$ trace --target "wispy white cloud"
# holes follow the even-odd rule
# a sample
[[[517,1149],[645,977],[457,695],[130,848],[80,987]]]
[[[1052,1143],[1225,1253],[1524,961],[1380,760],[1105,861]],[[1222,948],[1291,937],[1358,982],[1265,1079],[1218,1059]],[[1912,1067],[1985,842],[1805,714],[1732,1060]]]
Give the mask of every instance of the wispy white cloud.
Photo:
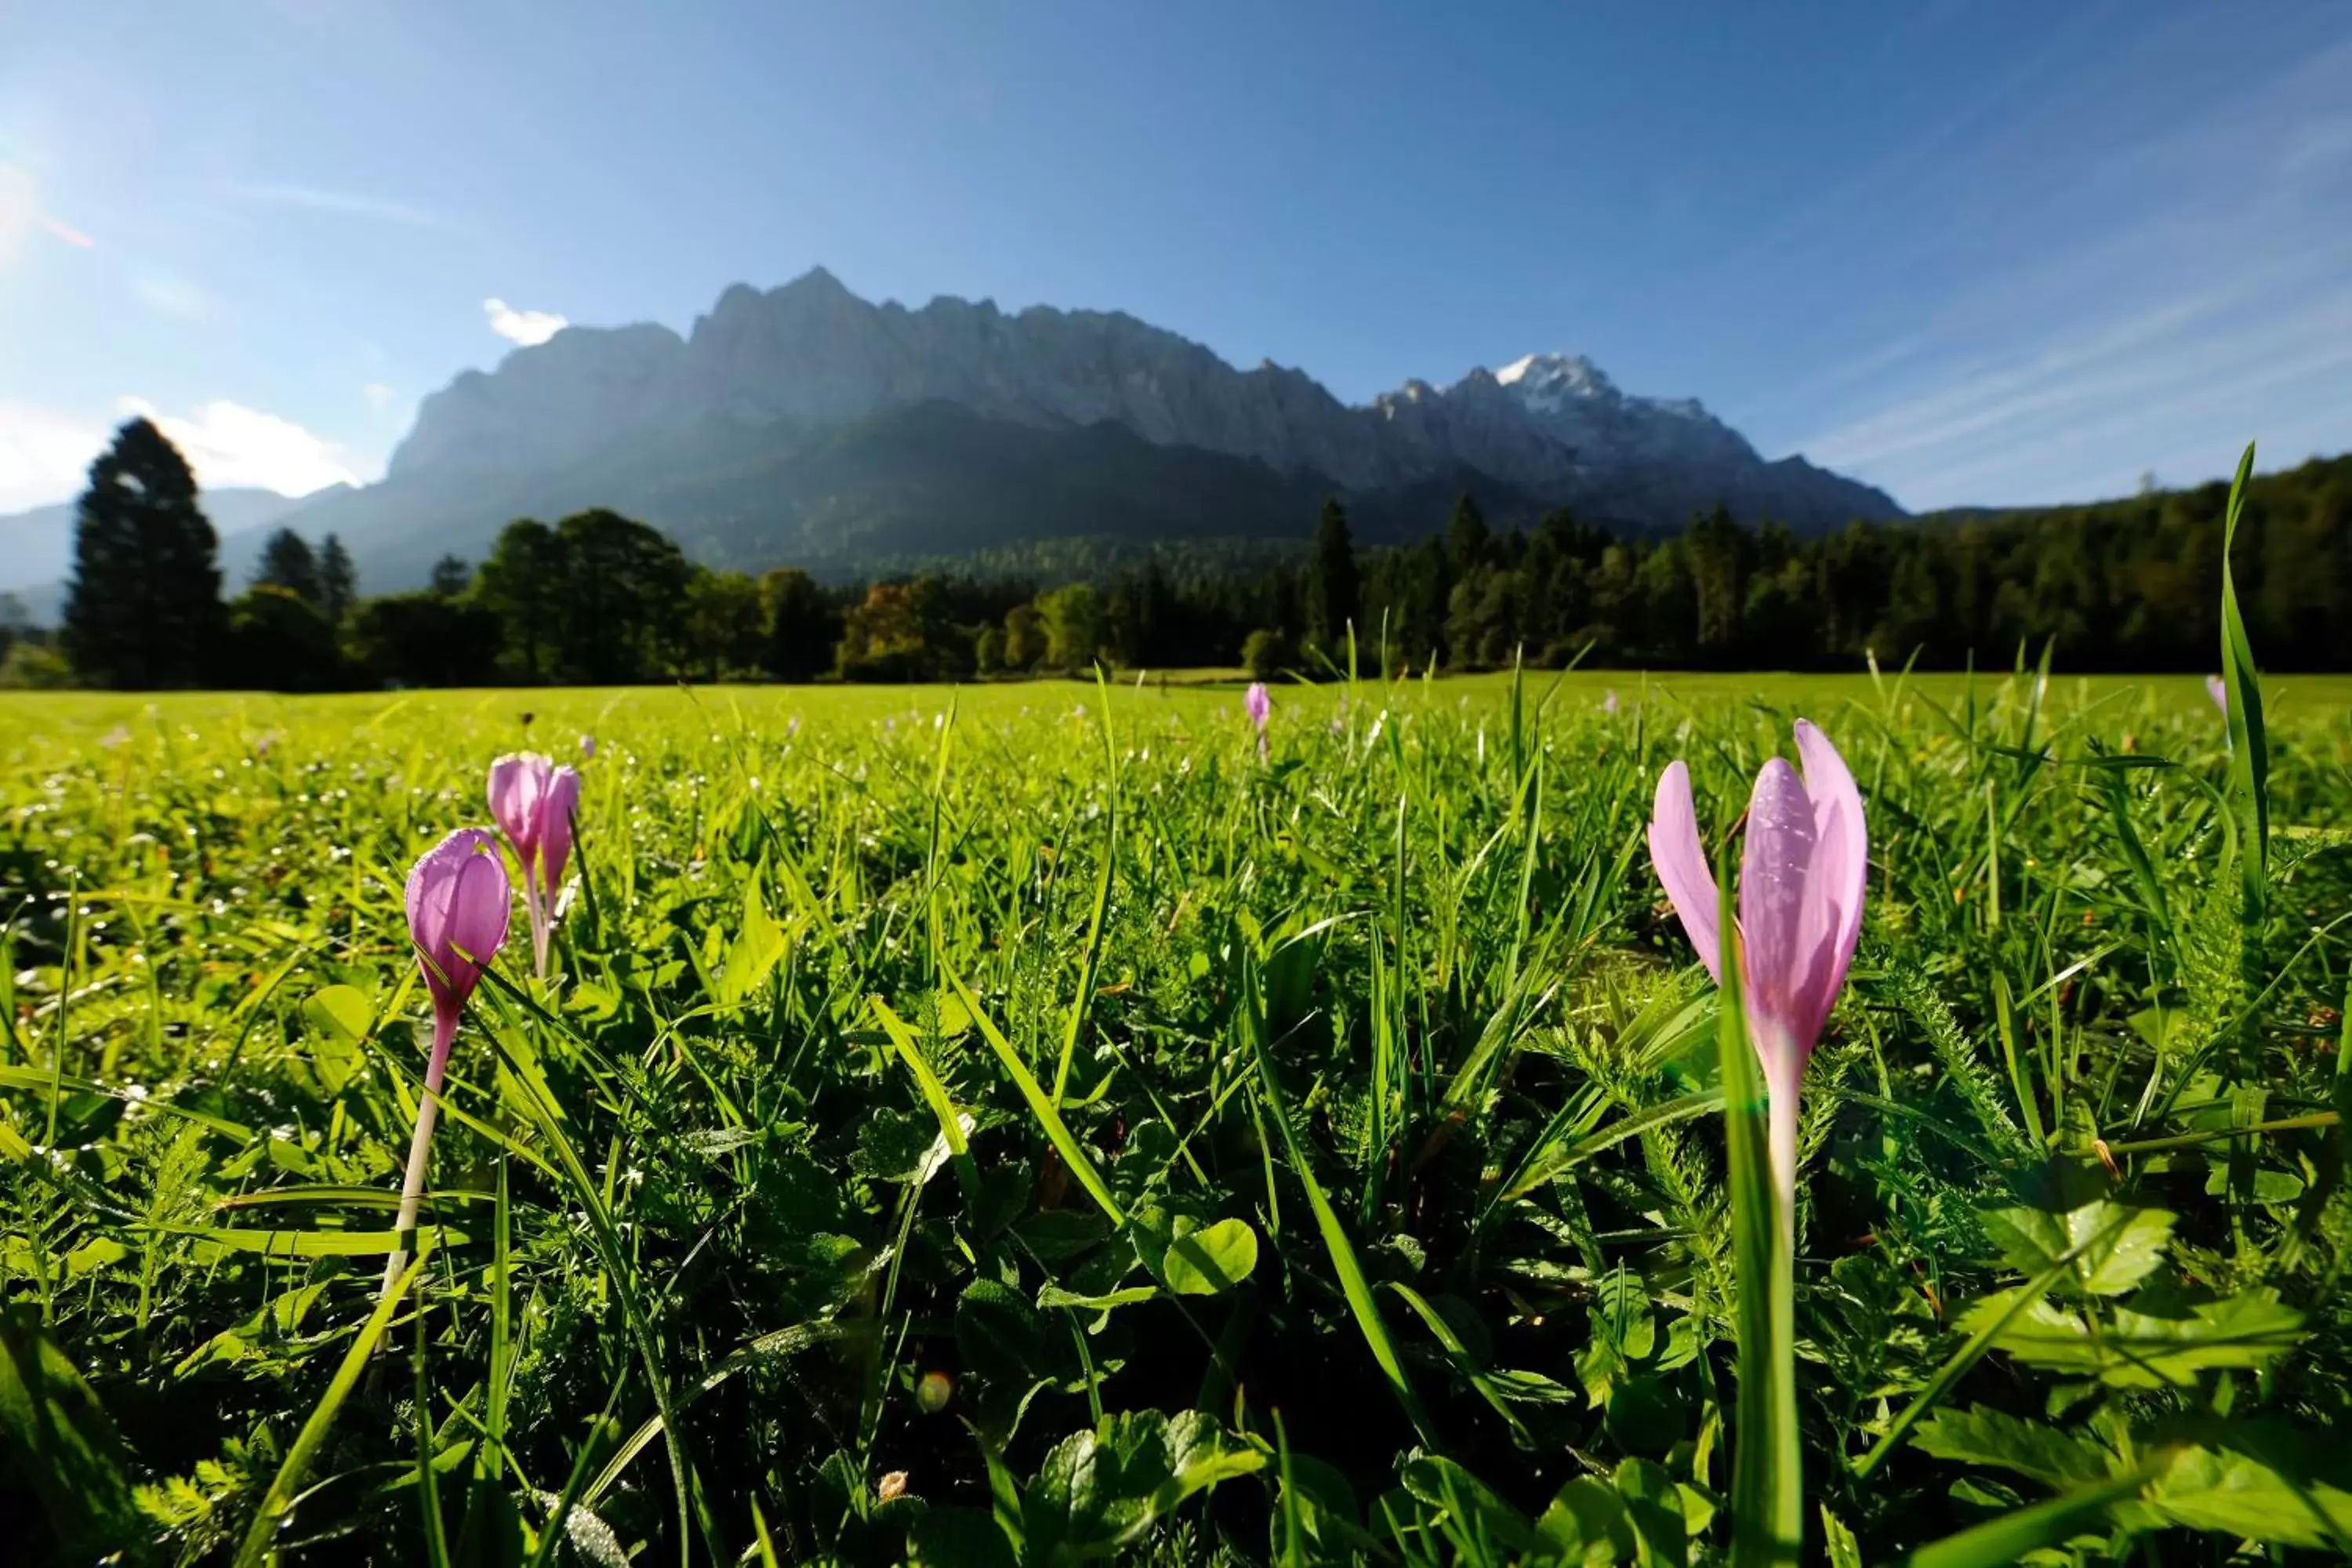
[[[34,404],[0,399],[0,511],[12,511],[55,501],[75,493],[81,484],[89,463],[104,444],[108,431],[100,423]]]
[[[390,409],[397,400],[397,394],[392,386],[383,383],[370,383],[362,388],[362,395],[372,409],[381,412]]]
[[[179,448],[203,488],[258,487],[298,497],[339,483],[356,485],[362,482],[340,447],[289,419],[224,399],[203,404],[187,416],[165,415],[142,398],[126,397],[117,404],[121,415],[147,416]]]
[[[533,346],[543,343],[569,324],[565,316],[551,312],[514,309],[502,300],[493,297],[484,300],[482,305],[488,325],[494,332],[521,345]]]
[[[407,226],[443,228],[451,226],[447,219],[433,212],[394,200],[294,184],[234,184],[222,187],[222,195],[240,203],[366,219]]]
[[[2228,473],[2247,437],[2260,438],[2265,468],[2352,442],[2352,201],[2322,200],[2340,183],[2352,199],[2352,123],[2329,106],[2352,57],[2351,44],[2324,50],[2227,100],[2169,119],[2144,138],[2095,150],[2060,170],[2033,162],[2048,126],[1967,171],[1982,202],[1955,209],[1948,224],[1893,232],[1874,259],[1881,268],[1948,280],[1921,290],[1908,322],[1880,351],[1856,350],[1830,372],[1784,384],[1775,408],[1759,413],[1802,440],[1769,443],[1879,484],[1912,508],[2085,500],[2126,491],[2144,469],[2181,484]]]

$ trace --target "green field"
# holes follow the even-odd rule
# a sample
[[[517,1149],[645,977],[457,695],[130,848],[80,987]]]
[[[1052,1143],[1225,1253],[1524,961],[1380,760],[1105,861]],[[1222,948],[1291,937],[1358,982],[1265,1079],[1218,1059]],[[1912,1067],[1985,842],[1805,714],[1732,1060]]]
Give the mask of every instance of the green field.
[[[2224,723],[2197,678],[1659,676],[1583,672],[1280,689],[1263,761],[1234,683],[489,691],[312,698],[0,693],[0,1508],[6,1561],[205,1563],[1675,1563],[1731,1561],[1738,1293],[1714,987],[1662,897],[1642,839],[1661,768],[1687,760],[1707,845],[1731,845],[1759,766],[1810,717],[1844,752],[1871,827],[1862,947],[1806,1079],[1794,1301],[1806,1562],[1930,1564],[2320,1562],[2352,1552],[2352,1353],[2342,1010],[2352,963],[2352,678],[2282,676],[2265,683],[2267,842],[2238,826]],[[378,1309],[430,1021],[401,904],[410,864],[453,828],[483,824],[489,761],[530,746],[583,768],[578,849],[549,979],[534,979],[520,913],[457,1038],[413,1279]]]

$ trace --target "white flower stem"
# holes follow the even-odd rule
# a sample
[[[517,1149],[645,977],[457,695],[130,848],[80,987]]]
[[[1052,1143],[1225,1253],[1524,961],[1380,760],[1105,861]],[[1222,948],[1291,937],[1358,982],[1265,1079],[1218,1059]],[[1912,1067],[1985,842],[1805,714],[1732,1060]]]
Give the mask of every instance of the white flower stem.
[[[432,1046],[395,1222],[395,1232],[404,1235],[414,1231],[421,1205],[431,1139],[437,1121],[438,1098],[458,1017],[458,1008],[436,1006]],[[410,1251],[404,1246],[396,1247],[387,1260],[382,1293],[388,1296],[407,1265]]]
[[[548,919],[540,886],[540,872],[535,859],[524,866],[522,879],[524,899],[532,943],[535,976],[543,982],[546,977],[548,951]]]

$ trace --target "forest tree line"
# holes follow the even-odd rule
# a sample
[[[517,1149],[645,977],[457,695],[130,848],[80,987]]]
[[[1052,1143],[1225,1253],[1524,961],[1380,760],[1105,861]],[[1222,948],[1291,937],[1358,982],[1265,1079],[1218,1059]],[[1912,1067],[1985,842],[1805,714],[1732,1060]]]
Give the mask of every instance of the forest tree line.
[[[1177,547],[1091,582],[931,572],[843,585],[787,567],[755,576],[699,567],[656,529],[605,510],[509,523],[478,564],[445,557],[422,590],[363,597],[341,543],[278,531],[244,591],[224,601],[215,538],[184,462],[152,424],[134,419],[94,465],[80,510],[65,626],[53,644],[0,621],[0,682],[133,687],[214,686],[313,690],[408,685],[619,684],[667,680],[951,679],[1051,671],[1246,666],[1259,675],[1344,669],[1352,626],[1360,668],[1474,669],[1569,661],[1655,668],[1851,668],[1865,657],[1936,668],[2010,658],[2051,638],[2069,669],[2199,670],[2213,664],[2225,484],[2088,505],[1850,527],[1804,540],[1776,525],[1743,528],[1719,510],[1669,535],[1617,532],[1555,510],[1530,529],[1494,530],[1465,495],[1439,531],[1418,544],[1359,552],[1337,500],[1293,560],[1237,569],[1213,546]],[[2256,646],[2278,668],[2352,669],[2352,457],[2313,461],[2252,482],[2234,563]]]

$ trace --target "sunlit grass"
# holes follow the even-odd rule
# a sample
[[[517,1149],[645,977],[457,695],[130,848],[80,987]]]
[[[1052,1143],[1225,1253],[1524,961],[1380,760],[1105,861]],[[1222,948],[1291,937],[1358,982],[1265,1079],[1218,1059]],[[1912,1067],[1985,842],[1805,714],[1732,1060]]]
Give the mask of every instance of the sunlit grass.
[[[1661,902],[1639,839],[1661,766],[1689,761],[1709,849],[1728,838],[1759,763],[1809,716],[1844,751],[1871,814],[1872,878],[1861,955],[1809,1079],[1795,1298],[1808,1533],[1874,1563],[2063,1493],[2087,1522],[2057,1561],[2116,1562],[2161,1531],[2165,1563],[2223,1562],[2241,1533],[2316,1551],[2352,1525],[2352,1481],[2315,1457],[2347,1428],[2340,1021],[2352,908],[2352,678],[2270,679],[2270,901],[2248,964],[2221,845],[2226,732],[2198,677],[1922,676],[1598,672],[1277,688],[1265,763],[1233,680],[253,696],[0,693],[0,1272],[16,1366],[50,1355],[77,1438],[0,1483],[48,1553],[152,1542],[156,1560],[228,1561],[249,1541],[289,1562],[734,1561],[766,1531],[777,1561],[1056,1563],[1123,1552],[1163,1563],[1681,1561],[1727,1550],[1736,1310],[1713,994]],[[452,827],[481,823],[490,758],[528,745],[583,768],[579,855],[546,985],[512,941],[461,1031],[427,1193],[430,1255],[363,1364],[425,1057],[425,1012],[399,907],[408,864]],[[2060,1319],[2115,1355],[2050,1348]]]

